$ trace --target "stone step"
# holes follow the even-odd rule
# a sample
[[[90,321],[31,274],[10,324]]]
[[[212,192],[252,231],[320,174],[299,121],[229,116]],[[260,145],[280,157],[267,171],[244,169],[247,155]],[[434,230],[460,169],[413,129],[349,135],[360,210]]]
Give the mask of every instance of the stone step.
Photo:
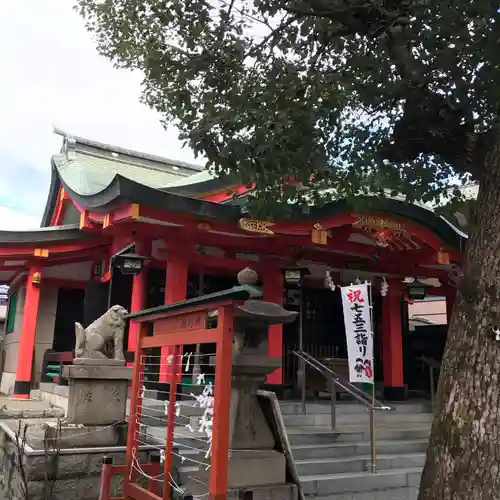
[[[174,445],[178,446],[180,450],[184,451],[188,450],[192,452],[201,451],[206,451],[209,446],[206,435],[204,433],[196,432],[190,432],[184,427],[174,427]],[[147,426],[143,428],[143,437],[160,444],[165,443],[166,435],[166,427],[151,426]]]
[[[291,445],[308,444],[335,443],[333,442],[345,443],[358,441],[368,441],[370,438],[370,432],[368,426],[358,426],[350,428],[344,428],[332,431],[328,428],[308,427],[296,427],[288,427],[287,432],[288,438]],[[377,440],[402,440],[423,439],[428,438],[430,431],[430,426],[398,428],[394,429],[390,427],[377,427],[375,435]]]
[[[370,442],[364,441],[360,442],[344,443],[310,444],[295,445],[291,447],[293,456],[296,461],[302,460],[328,458],[349,458],[355,456],[368,456],[370,452]],[[389,455],[392,454],[402,454],[425,453],[428,443],[427,439],[421,439],[417,440],[378,440],[376,443],[377,454]]]
[[[141,423],[148,426],[157,427],[166,427],[168,420],[165,414],[163,409],[160,411],[149,409],[143,409],[141,413]],[[182,427],[188,425],[188,424],[195,428],[199,427],[201,419],[201,417],[195,416],[185,416],[181,414],[174,419],[176,425]]]
[[[315,500],[389,500],[418,500],[419,487],[405,487],[403,488],[392,488],[388,490],[379,490],[371,492],[358,493],[353,495],[347,494],[342,494],[319,496],[315,497]]]
[[[363,472],[370,471],[371,461],[371,457],[368,455],[364,456],[358,456],[331,458],[333,457],[302,460],[295,460],[297,471],[300,476],[338,474],[356,472]],[[378,453],[376,460],[377,471],[392,469],[410,468],[423,467],[425,463],[425,453],[399,454],[386,455]]]
[[[316,475],[307,475],[300,478],[305,495],[324,496],[346,493],[355,493],[382,490],[388,490],[394,488],[401,488],[414,487],[419,485],[422,471],[422,467],[407,468],[384,470],[378,472],[374,474],[370,472],[359,472],[338,474]]]
[[[423,402],[417,402],[387,403],[392,408],[394,408],[394,412],[411,414],[418,413],[432,413],[431,402],[421,401]],[[336,401],[336,411],[337,415],[346,414],[366,413],[366,408],[362,403],[355,402]],[[331,406],[329,402],[308,402],[306,405],[306,414],[331,414]],[[283,415],[299,415],[303,414],[303,405],[299,402],[295,402],[281,401],[280,406]]]
[[[299,445],[303,444],[310,445],[315,445],[325,443],[333,443],[340,442],[344,443],[349,442],[358,442],[364,440],[364,434],[363,430],[342,431],[338,432],[327,430],[320,430],[316,428],[311,429],[307,429],[300,427],[289,427],[287,430],[288,439],[291,445]]]
[[[322,446],[343,445],[357,446],[361,444],[370,445],[368,429],[348,430],[336,432],[327,431],[319,432],[315,430],[314,432],[307,432],[297,428],[289,428],[287,431],[288,439],[293,449],[300,449],[300,445],[307,447],[317,448],[321,450]],[[397,430],[385,429],[376,429],[376,435],[377,447],[380,442],[393,442],[392,443],[421,441],[426,444],[431,429],[426,428],[414,429],[410,428]],[[190,432],[185,426],[176,426],[174,432],[175,440],[187,446],[198,448],[205,449],[207,445],[207,436],[203,433],[198,432],[195,427],[195,432]],[[145,434],[161,440],[165,440],[165,427],[156,425],[151,426],[145,426],[143,430]],[[326,455],[319,454],[318,458]]]
[[[398,414],[397,412],[377,412],[375,418],[377,422],[406,424],[407,423],[425,423],[431,425],[433,418],[433,414],[429,413]],[[286,426],[329,426],[331,422],[331,414],[300,414],[298,415],[283,415],[283,420]],[[369,411],[363,413],[343,414],[336,414],[336,425],[353,424],[361,423],[368,424],[370,417]]]

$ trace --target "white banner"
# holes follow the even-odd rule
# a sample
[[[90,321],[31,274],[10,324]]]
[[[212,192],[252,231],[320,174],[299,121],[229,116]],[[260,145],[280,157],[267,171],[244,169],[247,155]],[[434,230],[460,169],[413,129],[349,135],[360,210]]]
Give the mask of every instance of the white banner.
[[[349,381],[355,383],[368,383],[373,384],[373,333],[371,321],[369,292],[368,288],[369,284],[354,285],[341,287],[342,302],[347,343],[349,370]]]

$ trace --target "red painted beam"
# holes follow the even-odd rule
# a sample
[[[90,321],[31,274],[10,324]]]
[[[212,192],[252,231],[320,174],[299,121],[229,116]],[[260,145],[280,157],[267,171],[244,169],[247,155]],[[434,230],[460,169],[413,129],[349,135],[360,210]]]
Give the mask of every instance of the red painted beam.
[[[76,242],[60,243],[43,243],[31,244],[30,246],[24,245],[6,245],[0,247],[0,258],[25,257],[32,257],[41,258],[45,260],[58,254],[71,253],[81,251],[88,251],[102,247],[110,243],[104,236],[103,238],[85,240]]]
[[[87,282],[85,281],[59,278],[43,277],[43,284],[57,287],[67,289],[85,289]]]
[[[220,203],[232,198],[233,196],[238,195],[242,195],[249,192],[255,188],[255,183],[251,187],[247,187],[242,185],[234,186],[215,192],[200,196],[199,198],[203,200],[210,201],[216,203]]]
[[[57,200],[51,219],[50,226],[57,226],[62,225],[65,209],[67,203],[69,198],[62,185],[59,189]]]
[[[334,228],[339,228],[342,226],[349,226],[351,232],[353,231],[352,224],[356,219],[356,217],[350,213],[342,213],[340,214],[322,219],[302,221],[299,222],[295,221],[277,221],[270,229],[276,234],[285,234],[310,235],[313,229],[315,224],[319,224],[323,230],[328,230]]]

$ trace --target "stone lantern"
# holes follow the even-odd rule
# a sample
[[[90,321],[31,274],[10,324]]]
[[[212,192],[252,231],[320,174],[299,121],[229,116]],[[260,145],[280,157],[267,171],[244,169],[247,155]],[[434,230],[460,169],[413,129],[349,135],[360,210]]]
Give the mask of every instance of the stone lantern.
[[[286,473],[287,466],[285,454],[279,451],[271,424],[264,414],[257,393],[260,385],[264,383],[267,375],[281,366],[281,359],[268,357],[268,326],[293,322],[299,314],[284,309],[281,305],[260,300],[260,290],[255,286],[259,280],[256,272],[247,268],[238,274],[239,284],[255,287],[254,298],[235,308],[230,421],[228,477],[228,490],[236,489],[267,490],[266,498],[276,496],[269,491],[274,491],[282,499],[296,498],[297,490],[294,484],[287,484]],[[208,481],[208,471],[199,470],[198,480]]]

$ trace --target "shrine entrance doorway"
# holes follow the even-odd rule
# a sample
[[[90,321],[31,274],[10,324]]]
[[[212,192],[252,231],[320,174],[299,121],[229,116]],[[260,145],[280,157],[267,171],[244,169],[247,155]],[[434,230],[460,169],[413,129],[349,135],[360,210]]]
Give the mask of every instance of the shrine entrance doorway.
[[[322,288],[304,287],[302,299],[303,350],[326,365],[334,361],[339,375],[347,378],[347,346],[340,288],[336,287],[334,291]],[[293,354],[293,350],[299,350],[300,346],[299,321],[292,324],[284,326],[283,382],[286,396],[294,398],[299,394],[300,390],[297,376],[298,368],[298,358]],[[373,303],[374,351],[375,377],[376,383],[383,383],[383,365],[381,343],[381,302],[379,294],[372,297]],[[328,397],[324,377],[312,370],[306,378],[306,390],[309,396],[322,397]],[[300,311],[300,292],[297,296],[298,290],[287,290],[285,294],[285,302],[284,307],[290,310]]]

